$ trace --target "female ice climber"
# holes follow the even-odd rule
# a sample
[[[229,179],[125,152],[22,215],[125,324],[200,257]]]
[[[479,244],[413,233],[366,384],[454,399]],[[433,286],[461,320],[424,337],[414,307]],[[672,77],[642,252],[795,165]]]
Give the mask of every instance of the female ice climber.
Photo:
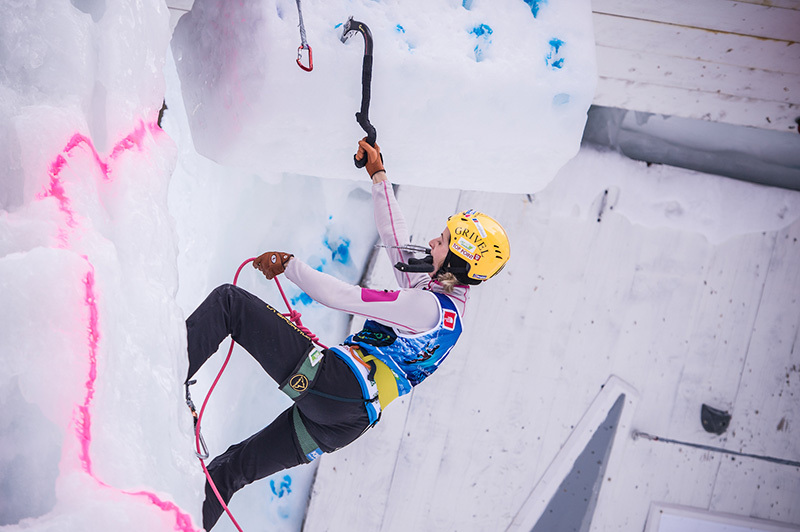
[[[470,288],[492,277],[502,269],[509,257],[509,241],[503,228],[491,217],[472,210],[450,216],[442,233],[430,241],[430,253],[425,259],[415,260],[402,246],[410,241],[406,225],[387,178],[378,146],[373,147],[361,140],[357,158],[367,157],[366,169],[371,177],[375,220],[380,237],[393,263],[398,263],[395,273],[400,291],[379,291],[353,286],[314,269],[287,252],[266,252],[252,262],[269,280],[282,273],[314,300],[331,308],[367,317],[363,330],[331,349],[317,350],[309,337],[273,308],[237,286],[225,285],[215,289],[187,320],[189,368],[187,377],[191,378],[228,335],[245,348],[291,398],[294,404],[265,428],[216,457],[207,468],[226,505],[236,491],[250,483],[284,469],[299,465],[349,444],[376,423],[382,410],[394,399],[405,394],[437,369],[458,340]],[[207,481],[203,509],[203,527],[210,531],[224,510]]]

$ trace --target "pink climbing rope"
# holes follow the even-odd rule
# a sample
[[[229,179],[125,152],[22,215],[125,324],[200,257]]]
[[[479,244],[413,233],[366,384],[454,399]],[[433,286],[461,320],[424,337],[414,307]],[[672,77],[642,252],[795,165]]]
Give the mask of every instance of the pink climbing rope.
[[[209,473],[203,457],[204,446],[200,428],[203,415],[210,397],[221,377],[231,357],[235,342],[232,338],[227,356],[210,388],[204,400],[195,424],[195,435],[196,453],[209,483],[214,493],[225,511],[238,531],[243,532],[240,526],[220,494]],[[304,326],[301,321],[301,314],[292,308],[277,277],[274,279],[286,306],[289,312],[282,314],[316,344],[326,350],[328,348],[320,342],[317,336]],[[245,265],[255,260],[255,256],[246,260],[239,266],[234,277],[233,284],[237,284],[239,275]]]

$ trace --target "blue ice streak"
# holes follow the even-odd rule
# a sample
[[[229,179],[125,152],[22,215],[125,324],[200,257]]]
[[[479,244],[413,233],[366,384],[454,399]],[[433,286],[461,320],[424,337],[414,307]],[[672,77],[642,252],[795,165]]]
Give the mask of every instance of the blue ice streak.
[[[475,35],[479,42],[475,45],[474,50],[476,62],[481,62],[484,58],[484,52],[492,42],[490,36],[493,32],[492,28],[485,24],[480,24],[472,29],[470,33]]]
[[[296,296],[291,298],[290,301],[293,307],[300,305],[304,305],[307,306],[312,304],[313,302],[312,298],[305,293],[306,292],[302,292]]]
[[[291,486],[292,480],[289,475],[284,475],[282,480],[277,486],[274,479],[270,480],[270,487],[273,494],[279,498],[280,498],[291,493]]]
[[[325,236],[324,243],[331,253],[331,257],[334,262],[338,262],[342,264],[347,264],[350,259],[350,251],[349,249],[351,242],[348,238],[340,237],[332,242]]]
[[[529,6],[534,17],[537,18],[540,8],[548,3],[548,0],[523,0],[525,4]]]
[[[493,31],[491,27],[485,24],[480,24],[472,29],[470,33],[471,33],[479,37],[487,35],[492,35]]]
[[[553,69],[560,69],[564,66],[565,58],[560,56],[561,49],[565,43],[563,40],[557,38],[553,38],[549,41],[550,49],[545,58],[545,64],[549,66]]]

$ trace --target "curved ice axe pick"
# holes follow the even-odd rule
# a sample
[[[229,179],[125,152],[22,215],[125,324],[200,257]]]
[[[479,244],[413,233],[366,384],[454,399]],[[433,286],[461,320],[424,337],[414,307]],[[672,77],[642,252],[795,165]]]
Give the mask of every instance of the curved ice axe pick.
[[[350,17],[342,28],[341,40],[344,44],[350,37],[359,32],[363,35],[365,43],[365,47],[362,70],[362,98],[360,111],[356,113],[356,119],[359,124],[367,135],[367,141],[371,146],[375,146],[377,134],[376,130],[369,120],[369,107],[371,95],[371,86],[373,55],[372,56],[373,42],[371,33],[367,25],[362,22],[357,21]],[[358,159],[356,154],[354,160],[356,168],[362,168],[366,165],[367,159],[366,154],[363,159]]]

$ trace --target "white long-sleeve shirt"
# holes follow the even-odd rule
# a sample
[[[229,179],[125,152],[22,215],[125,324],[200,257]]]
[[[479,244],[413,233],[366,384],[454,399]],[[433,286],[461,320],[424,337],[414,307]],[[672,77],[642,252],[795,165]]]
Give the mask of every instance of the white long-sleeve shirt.
[[[430,291],[445,293],[438,282],[432,280],[429,274],[402,272],[395,269],[395,276],[401,289],[396,291],[381,291],[354,286],[312,268],[294,256],[288,263],[284,274],[314,300],[330,308],[363,316],[393,328],[404,334],[417,334],[429,330],[437,325],[440,319],[440,306]],[[389,182],[383,181],[372,185],[372,192],[375,222],[383,246],[398,246],[410,243],[407,226]],[[462,317],[468,298],[469,286],[458,285],[452,293],[446,294],[454,303]],[[391,263],[408,262],[409,254],[393,247],[385,247]]]

